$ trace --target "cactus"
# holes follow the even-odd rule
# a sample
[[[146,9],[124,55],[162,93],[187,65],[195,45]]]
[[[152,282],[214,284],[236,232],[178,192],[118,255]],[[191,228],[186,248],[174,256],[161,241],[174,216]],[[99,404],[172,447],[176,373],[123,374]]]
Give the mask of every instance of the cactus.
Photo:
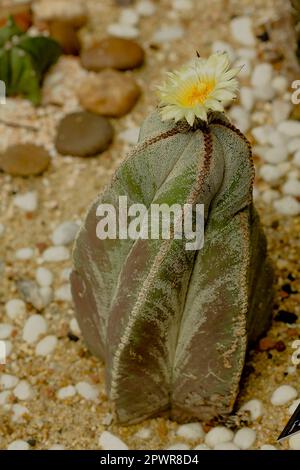
[[[206,420],[232,412],[238,392],[248,344],[258,338],[267,327],[270,319],[272,295],[272,270],[266,254],[266,242],[252,199],[254,172],[249,142],[220,112],[208,112],[208,121],[196,119],[191,126],[183,120],[162,122],[160,113],[156,111],[143,123],[137,147],[122,163],[109,186],[90,208],[77,237],[74,250],[74,267],[71,277],[72,289],[78,320],[86,342],[91,352],[105,361],[107,390],[117,420],[124,424],[133,423],[167,410],[174,419],[181,421],[196,419]],[[149,208],[152,203],[205,204],[205,244],[200,251],[186,251],[184,239],[99,240],[96,234],[96,209],[101,202],[116,205],[119,195],[127,195],[129,203],[142,203]]]

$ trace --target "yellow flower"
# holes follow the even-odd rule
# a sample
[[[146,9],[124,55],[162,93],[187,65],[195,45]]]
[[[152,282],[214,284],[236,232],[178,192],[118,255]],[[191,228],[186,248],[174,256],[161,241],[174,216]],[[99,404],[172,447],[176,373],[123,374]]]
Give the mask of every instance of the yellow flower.
[[[178,71],[173,73],[168,73],[168,78],[165,84],[158,88],[160,97],[161,115],[163,121],[173,119],[177,121],[184,119],[192,126],[196,118],[207,121],[208,111],[224,111],[224,103],[235,98],[238,87],[238,83],[235,78],[241,68],[234,68],[230,69],[230,62],[227,53],[217,53],[212,55],[207,59],[198,58],[190,65],[184,67]]]

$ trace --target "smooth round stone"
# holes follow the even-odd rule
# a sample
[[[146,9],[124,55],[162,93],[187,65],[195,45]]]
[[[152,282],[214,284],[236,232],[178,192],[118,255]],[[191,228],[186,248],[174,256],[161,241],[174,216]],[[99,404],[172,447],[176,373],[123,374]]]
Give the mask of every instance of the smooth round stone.
[[[28,260],[32,258],[34,254],[34,250],[32,248],[28,247],[29,248],[23,248],[16,251],[15,256],[17,260]]]
[[[276,190],[272,189],[268,189],[264,191],[263,192],[261,196],[262,200],[267,204],[271,204],[275,200],[280,198],[280,192]]]
[[[28,442],[27,442],[23,440],[15,440],[8,445],[7,450],[18,450],[16,451],[25,450],[29,450],[30,446],[29,446]]]
[[[231,442],[233,438],[234,435],[232,431],[223,426],[217,426],[209,431],[206,435],[205,438],[205,444],[209,446],[210,448],[214,448],[217,445],[226,442]]]
[[[62,119],[58,126],[55,145],[58,152],[63,155],[71,155],[83,157],[93,156],[103,152],[108,148],[113,138],[113,128],[107,119],[90,112],[84,111],[86,112],[78,112],[70,114]]]
[[[230,109],[229,113],[235,124],[240,130],[240,131],[244,133],[248,131],[250,127],[250,118],[249,114],[243,107],[239,106],[234,106]]]
[[[123,10],[121,13],[119,21],[123,24],[135,26],[139,21],[139,14],[133,9],[128,8],[128,9]]]
[[[214,450],[240,450],[240,448],[238,446],[231,442],[223,442],[225,443],[216,444],[218,445],[214,446]]]
[[[73,242],[79,229],[79,225],[75,222],[69,221],[65,221],[56,228],[53,233],[52,238],[53,244],[57,246],[58,245],[67,245],[72,242]]]
[[[8,317],[13,320],[14,320],[22,316],[26,313],[26,306],[25,302],[21,299],[10,299],[5,305],[5,312]]]
[[[0,323],[0,340],[3,340],[9,338],[11,335],[13,330],[13,326],[9,324],[5,323]]]
[[[295,216],[300,214],[300,204],[294,197],[290,196],[286,196],[286,197],[276,200],[273,204],[276,211],[283,215]]]
[[[76,319],[77,318],[72,318],[70,322],[70,328],[72,333],[78,336],[81,334],[81,331],[78,323]]]
[[[9,390],[5,390],[5,391],[0,392],[0,406],[8,405],[9,407],[9,401],[11,397],[11,392]]]
[[[255,101],[254,93],[252,89],[249,87],[241,87],[240,92],[240,100],[241,104],[247,111],[251,111],[254,105]]]
[[[41,315],[35,314],[29,317],[24,326],[23,331],[23,340],[29,344],[33,343],[37,341],[41,335],[45,334],[47,330],[47,324],[45,319]]]
[[[187,423],[189,424],[184,424],[178,427],[176,431],[176,435],[185,439],[193,441],[200,439],[204,437],[204,432],[202,427],[200,423]]]
[[[126,75],[121,72],[113,70],[107,70],[100,73],[96,76],[87,77],[82,84],[78,92],[79,99],[82,106],[89,111],[99,114],[111,117],[121,117],[128,113],[136,103],[141,93],[140,89],[135,80],[131,77]]]
[[[34,394],[33,390],[30,384],[25,380],[21,380],[15,388],[13,392],[14,396],[20,400],[25,400],[23,401],[30,400],[32,397],[33,399]]]
[[[128,39],[134,39],[138,37],[139,35],[139,29],[136,27],[132,25],[121,23],[111,23],[107,28],[107,33],[113,36],[118,37],[123,39],[127,38]]]
[[[287,144],[289,152],[293,154],[294,153],[299,152],[299,156],[300,154],[300,138],[298,137],[299,138],[295,138],[289,139],[289,140]],[[299,163],[300,161],[300,156],[299,158]],[[299,165],[300,167],[300,162]]]
[[[249,411],[251,416],[251,419],[254,421],[263,415],[263,405],[261,401],[257,399],[252,399],[247,402],[241,407],[241,411]]]
[[[285,120],[278,125],[278,131],[285,135],[289,137],[299,137],[300,135],[300,122],[293,120]]]
[[[289,83],[286,77],[284,76],[279,76],[281,75],[274,77],[271,83],[271,85],[273,88],[278,94],[283,95],[287,90],[289,86]]]
[[[101,435],[99,439],[99,446],[104,450],[128,450],[128,446],[120,439],[119,438],[108,431],[104,431]]]
[[[57,395],[58,398],[62,400],[72,397],[76,395],[76,390],[74,386],[70,385],[68,386],[62,387],[62,388],[58,390]]]
[[[12,419],[13,422],[22,422],[22,418],[25,414],[29,415],[29,411],[27,407],[24,406],[17,403],[12,406],[12,410],[13,414]]]
[[[256,439],[256,433],[253,429],[247,428],[246,427],[237,431],[234,438],[233,443],[239,448],[243,450],[245,450],[251,448],[254,443]]]
[[[288,156],[288,151],[286,147],[282,147],[274,147],[266,150],[266,151],[263,157],[266,162],[273,164],[281,163],[287,160]]]
[[[136,6],[136,10],[139,14],[140,16],[147,17],[151,16],[155,13],[156,9],[156,7],[154,3],[152,1],[148,0],[141,0]]]
[[[133,69],[142,65],[144,61],[144,51],[141,46],[132,40],[115,37],[110,37],[104,39],[101,41],[94,44],[89,48],[83,50],[81,54],[81,64],[87,69],[97,72],[107,68],[111,68],[119,70],[128,70]]]
[[[4,389],[5,390],[13,388],[15,388],[19,381],[18,377],[8,374],[1,374],[0,377],[0,388]]]
[[[251,79],[251,83],[253,87],[258,87],[258,88],[267,86],[271,86],[270,85],[273,75],[273,68],[271,64],[267,63],[260,63],[262,64],[257,64],[254,69],[253,72]]]
[[[260,450],[277,450],[277,448],[275,446],[267,444],[263,445],[260,448]]]
[[[138,142],[138,140],[140,132],[140,127],[132,127],[134,128],[129,128],[121,132],[120,131],[119,137],[121,140],[131,145],[136,145]]]
[[[49,335],[44,338],[41,341],[40,340],[36,346],[35,353],[38,356],[47,356],[51,354],[54,350],[56,347],[58,342],[57,337],[53,335]]]
[[[32,176],[41,174],[48,168],[50,161],[50,156],[46,149],[43,147],[32,144],[19,144],[8,147],[6,150],[0,157],[0,167],[4,172],[13,176]]]
[[[289,439],[289,447],[293,450],[300,450],[300,435],[299,433],[292,436]]]
[[[96,386],[94,386],[90,384],[87,382],[82,381],[75,385],[76,391],[77,389],[78,394],[87,400],[95,400],[97,397],[99,393],[99,391]]]
[[[53,275],[51,271],[46,268],[42,267],[39,267],[36,271],[36,280],[39,286],[42,287],[48,287],[52,285],[53,281]]]
[[[264,164],[266,165],[262,165],[259,171],[261,178],[265,181],[269,183],[274,183],[280,179],[282,175],[281,169],[277,166],[269,164]]]
[[[275,406],[279,406],[283,405],[296,398],[298,394],[296,389],[293,387],[289,385],[283,385],[279,387],[273,392],[273,393],[271,397],[271,403]]]
[[[272,106],[272,116],[274,124],[278,124],[283,121],[287,119],[289,117],[292,107],[291,103],[284,101],[280,99],[277,99],[273,101]]]
[[[169,42],[181,39],[184,35],[184,30],[179,26],[165,26],[155,32],[152,39],[154,43],[161,44],[167,42]]]
[[[239,43],[245,46],[251,46],[255,45],[256,40],[253,31],[252,21],[250,17],[238,17],[231,20],[230,25],[231,33],[234,39]]]
[[[66,283],[55,291],[55,300],[65,302],[70,302],[72,301],[72,297],[70,283]]]
[[[298,197],[300,196],[300,181],[299,181],[295,179],[290,179],[283,185],[282,190],[284,194],[290,195]]]
[[[69,249],[64,246],[54,246],[46,249],[43,253],[43,257],[44,261],[49,262],[56,262],[65,261],[69,259],[70,255]]]
[[[49,30],[50,36],[58,42],[61,46],[64,53],[68,55],[78,55],[80,51],[80,42],[75,28],[68,22],[61,20],[55,20],[50,22],[49,26]]]
[[[30,191],[28,192],[23,194],[19,194],[15,196],[14,201],[14,205],[25,212],[33,212],[37,209],[38,203],[38,199],[36,191]]]

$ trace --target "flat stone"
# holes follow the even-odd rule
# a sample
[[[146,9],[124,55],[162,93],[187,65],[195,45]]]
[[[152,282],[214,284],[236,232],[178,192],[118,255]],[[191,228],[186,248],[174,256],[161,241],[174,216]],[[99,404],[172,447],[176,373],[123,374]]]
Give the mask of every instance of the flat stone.
[[[106,150],[109,146],[113,137],[113,128],[107,119],[90,112],[85,111],[68,114],[58,125],[55,145],[58,152],[63,155],[72,155],[82,157],[94,156]]]
[[[84,68],[97,72],[101,71],[102,69],[111,68],[119,70],[128,70],[133,69],[142,65],[144,61],[144,51],[141,46],[134,41],[128,39],[116,37],[108,37],[99,42],[95,43],[90,47],[82,51],[81,56],[81,62]]]
[[[0,167],[4,172],[13,176],[22,176],[24,177],[38,175],[44,172],[48,168],[50,161],[50,155],[44,147],[31,144],[18,144],[8,147],[6,150],[0,157]]]
[[[136,103],[139,97],[141,92],[139,87],[133,78],[115,70],[105,70],[97,75],[86,78],[83,82],[78,92],[79,99],[82,106],[89,111],[99,114],[111,117],[120,117],[128,113]]]

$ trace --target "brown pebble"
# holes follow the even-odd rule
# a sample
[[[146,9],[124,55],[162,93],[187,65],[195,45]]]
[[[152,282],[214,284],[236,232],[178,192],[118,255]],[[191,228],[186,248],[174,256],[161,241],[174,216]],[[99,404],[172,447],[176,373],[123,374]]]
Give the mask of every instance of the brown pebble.
[[[27,176],[38,175],[44,172],[48,168],[50,161],[50,156],[45,148],[34,144],[28,144],[19,144],[8,147],[4,153],[0,157],[0,167],[4,172],[13,176]]]
[[[49,23],[49,28],[50,36],[56,40],[61,46],[65,54],[74,55],[78,55],[80,50],[80,43],[77,34],[76,30],[70,23],[56,20]]]
[[[259,341],[259,345],[258,347],[259,351],[267,351],[275,348],[276,346],[276,341],[270,338],[266,337],[264,338],[263,338]]]
[[[283,352],[286,348],[285,343],[282,341],[277,341],[275,345],[275,349],[279,352]]]
[[[108,37],[99,42],[95,43],[90,47],[82,51],[81,56],[81,63],[84,68],[97,72],[107,68],[111,68],[119,70],[129,70],[141,66],[144,61],[144,51],[141,46],[134,41],[128,39],[113,37]]]
[[[140,89],[136,82],[133,78],[115,70],[106,70],[96,75],[92,75],[83,81],[82,85],[78,91],[78,95],[81,105],[88,110],[105,116],[116,117],[120,117],[128,113],[136,103],[140,95]]]

